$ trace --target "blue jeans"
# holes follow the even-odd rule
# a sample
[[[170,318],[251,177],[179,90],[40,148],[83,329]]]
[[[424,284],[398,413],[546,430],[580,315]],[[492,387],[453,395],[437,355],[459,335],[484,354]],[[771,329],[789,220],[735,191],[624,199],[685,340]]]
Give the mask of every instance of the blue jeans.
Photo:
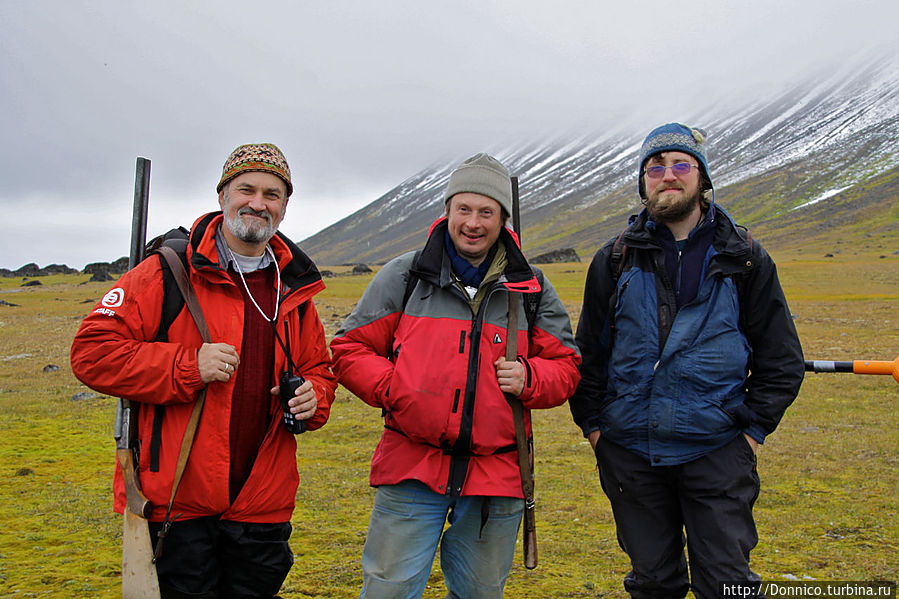
[[[452,497],[434,492],[418,481],[405,481],[399,484],[378,487],[362,558],[364,584],[359,598],[370,599],[400,599],[421,597],[427,583],[439,541],[441,552],[440,561],[449,598],[482,599],[502,597],[504,585],[512,565],[516,540],[523,512],[523,500],[518,498],[473,496]],[[448,521],[450,526],[444,531],[444,524]]]

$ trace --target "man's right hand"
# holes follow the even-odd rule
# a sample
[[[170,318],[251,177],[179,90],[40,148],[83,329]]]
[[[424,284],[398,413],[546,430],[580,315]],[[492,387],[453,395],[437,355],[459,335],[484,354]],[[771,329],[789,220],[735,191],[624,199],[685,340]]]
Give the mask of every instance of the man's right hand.
[[[198,369],[203,383],[208,384],[212,382],[228,382],[235,372],[239,362],[239,355],[234,347],[225,343],[204,343],[198,351]]]
[[[601,430],[595,430],[588,434],[588,439],[593,449],[595,450],[596,446],[601,435]]]

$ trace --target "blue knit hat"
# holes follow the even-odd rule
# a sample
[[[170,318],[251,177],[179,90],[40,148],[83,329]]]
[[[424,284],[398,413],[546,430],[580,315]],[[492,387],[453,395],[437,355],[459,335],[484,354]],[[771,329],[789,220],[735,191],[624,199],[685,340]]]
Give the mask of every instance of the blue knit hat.
[[[659,153],[669,151],[680,151],[694,156],[698,161],[706,179],[711,187],[711,179],[707,161],[702,146],[706,138],[706,134],[703,130],[686,126],[679,123],[669,123],[653,130],[645,139],[641,148],[638,176],[638,188],[640,197],[645,199],[646,195],[643,182],[644,167],[647,160],[652,156]]]

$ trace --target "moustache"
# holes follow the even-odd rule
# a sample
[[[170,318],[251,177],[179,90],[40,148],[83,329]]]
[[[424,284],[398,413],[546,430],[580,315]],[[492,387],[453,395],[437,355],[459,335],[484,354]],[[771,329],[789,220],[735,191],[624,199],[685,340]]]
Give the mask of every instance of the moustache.
[[[256,211],[250,208],[246,207],[238,210],[238,216],[246,215],[250,215],[258,217],[263,218],[269,223],[271,223],[272,219],[271,215],[266,211]]]

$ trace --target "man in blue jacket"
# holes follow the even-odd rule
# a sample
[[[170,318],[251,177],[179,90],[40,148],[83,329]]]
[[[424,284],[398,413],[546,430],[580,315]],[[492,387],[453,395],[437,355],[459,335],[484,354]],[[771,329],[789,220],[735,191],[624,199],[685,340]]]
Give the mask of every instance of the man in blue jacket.
[[[581,383],[569,403],[574,419],[594,447],[602,486],[612,505],[620,545],[629,556],[633,568],[623,583],[633,598],[684,597],[690,588],[699,599],[718,597],[720,582],[759,580],[749,567],[749,555],[758,539],[751,509],[759,493],[756,448],[772,433],[799,390],[804,372],[802,350],[772,259],[715,202],[701,131],[672,122],[649,133],[640,150],[638,187],[645,209],[632,219],[626,231],[597,251],[589,268],[576,340],[582,354]],[[689,551],[689,576],[684,549],[685,541]]]

